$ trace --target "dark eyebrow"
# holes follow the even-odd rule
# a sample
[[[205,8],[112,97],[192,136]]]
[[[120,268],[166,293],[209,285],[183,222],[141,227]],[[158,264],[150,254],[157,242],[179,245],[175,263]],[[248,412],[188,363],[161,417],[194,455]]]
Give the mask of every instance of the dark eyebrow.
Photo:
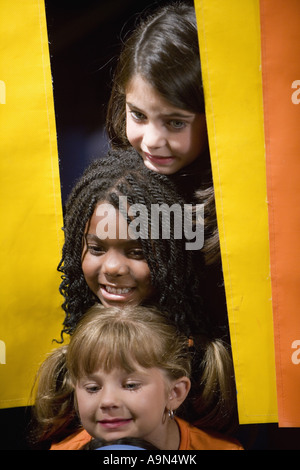
[[[126,104],[130,107],[135,108],[139,110],[139,108],[134,104],[127,101],[126,100]]]
[[[177,112],[175,113],[163,114],[164,117],[176,119],[176,118],[180,118],[185,119],[194,117],[192,116],[194,115],[190,115],[178,113]]]
[[[121,241],[128,247],[137,247],[141,248],[141,244],[140,239],[130,238],[128,239],[122,239],[118,240]],[[98,235],[86,233],[84,237],[86,241],[93,241],[97,243],[101,243],[104,246],[107,240],[106,238],[102,239],[97,236]]]
[[[97,235],[93,234],[90,234],[88,233],[84,235],[84,237],[87,241],[88,238],[89,240],[99,242],[97,241],[102,241]]]

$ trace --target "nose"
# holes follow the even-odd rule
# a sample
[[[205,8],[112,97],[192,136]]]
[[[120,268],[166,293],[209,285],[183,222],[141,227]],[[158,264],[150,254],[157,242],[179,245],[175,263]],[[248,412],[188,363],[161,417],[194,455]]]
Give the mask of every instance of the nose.
[[[149,149],[151,149],[149,148],[155,149],[163,147],[166,143],[166,139],[163,130],[158,126],[151,123],[145,125],[144,129],[143,142],[145,146]]]
[[[120,404],[118,397],[117,391],[116,391],[115,387],[104,386],[101,391],[99,407],[103,410],[111,409],[115,409],[119,408]]]
[[[119,254],[116,250],[110,249],[103,255],[103,259],[102,270],[105,275],[114,277],[118,276],[122,276],[128,274],[129,270],[128,265],[126,261],[126,257],[120,253]]]

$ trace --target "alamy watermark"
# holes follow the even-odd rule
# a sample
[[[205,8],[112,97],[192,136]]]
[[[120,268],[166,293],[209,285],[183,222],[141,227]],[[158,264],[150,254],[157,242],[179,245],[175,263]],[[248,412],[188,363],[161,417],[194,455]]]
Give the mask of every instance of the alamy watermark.
[[[175,203],[170,206],[166,204],[151,204],[150,215],[146,206],[140,203],[129,205],[126,196],[119,196],[119,218],[125,217],[130,222],[126,224],[119,222],[119,233],[116,235],[116,220],[112,220],[108,215],[112,205],[108,203],[99,204],[96,210],[96,215],[102,217],[98,223],[96,229],[96,233],[99,239],[104,239],[108,238],[113,239],[118,235],[119,239],[127,239],[128,235],[132,239],[169,239],[172,237],[175,239],[185,239],[185,250],[198,250],[202,248],[204,243],[204,204],[186,204],[182,205]],[[116,218],[117,213],[114,211]]]

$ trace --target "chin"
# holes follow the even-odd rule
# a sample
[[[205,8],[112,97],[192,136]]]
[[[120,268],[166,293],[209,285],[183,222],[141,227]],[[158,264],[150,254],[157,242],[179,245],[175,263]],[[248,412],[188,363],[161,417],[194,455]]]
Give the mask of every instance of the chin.
[[[172,170],[171,168],[163,167],[157,167],[152,164],[152,163],[147,160],[144,160],[144,163],[147,168],[157,173],[165,175],[170,175],[175,173],[177,171]]]

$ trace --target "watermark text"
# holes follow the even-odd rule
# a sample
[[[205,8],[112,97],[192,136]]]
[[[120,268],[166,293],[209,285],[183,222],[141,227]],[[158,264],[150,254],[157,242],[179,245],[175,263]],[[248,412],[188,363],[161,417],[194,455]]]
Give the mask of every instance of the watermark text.
[[[112,206],[108,203],[100,204],[97,208],[96,215],[102,218],[97,224],[96,233],[99,239],[114,239],[118,236],[119,239],[125,239],[129,236],[132,239],[168,239],[172,238],[185,240],[185,246],[186,250],[199,250],[203,247],[204,241],[204,204],[198,204],[195,205],[189,204],[180,205],[175,203],[169,207],[167,204],[151,204],[150,214],[147,207],[143,204],[137,204],[129,205],[126,196],[119,196],[119,214],[114,209],[115,218],[111,219],[111,210]],[[127,225],[120,219],[127,218]],[[116,218],[119,217],[118,224]],[[118,234],[116,233],[118,225]]]

